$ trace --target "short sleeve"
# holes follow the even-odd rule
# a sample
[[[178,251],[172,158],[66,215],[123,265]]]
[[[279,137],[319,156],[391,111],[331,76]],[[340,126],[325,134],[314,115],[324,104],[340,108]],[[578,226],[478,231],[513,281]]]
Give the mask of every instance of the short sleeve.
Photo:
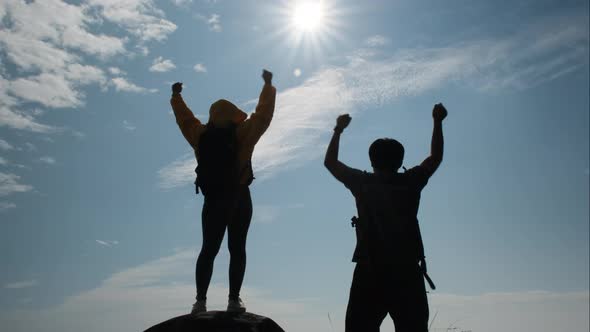
[[[418,190],[422,190],[426,185],[427,184],[430,177],[430,174],[424,167],[420,166],[416,166],[406,171],[406,173],[410,180],[413,185],[417,187]]]
[[[347,188],[354,194],[360,193],[362,182],[363,184],[363,179],[367,173],[363,171],[346,166],[340,175],[339,179],[345,186]]]

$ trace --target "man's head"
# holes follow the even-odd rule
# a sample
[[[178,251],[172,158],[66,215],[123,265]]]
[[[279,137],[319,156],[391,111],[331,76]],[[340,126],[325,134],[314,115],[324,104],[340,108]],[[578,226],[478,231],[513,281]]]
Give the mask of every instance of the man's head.
[[[369,148],[369,156],[374,170],[391,171],[395,172],[401,167],[403,160],[405,151],[403,145],[396,140],[389,138],[381,138],[374,141]]]

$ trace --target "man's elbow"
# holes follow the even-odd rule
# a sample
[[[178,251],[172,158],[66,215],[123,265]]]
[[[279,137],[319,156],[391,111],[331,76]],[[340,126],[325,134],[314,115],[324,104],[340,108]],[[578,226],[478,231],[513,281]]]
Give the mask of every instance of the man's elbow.
[[[325,159],[324,162],[324,166],[328,169],[330,169],[331,164],[329,160]]]
[[[442,162],[443,158],[442,154],[440,155],[433,155],[430,157],[430,161],[429,166],[431,173],[434,173],[439,167]]]
[[[324,161],[324,165],[330,172],[334,172],[333,171],[336,165],[336,161],[328,159],[325,159]]]
[[[434,168],[438,168],[438,166],[442,163],[443,159],[443,155],[441,154],[439,155],[435,155],[431,156],[431,160],[434,167]]]

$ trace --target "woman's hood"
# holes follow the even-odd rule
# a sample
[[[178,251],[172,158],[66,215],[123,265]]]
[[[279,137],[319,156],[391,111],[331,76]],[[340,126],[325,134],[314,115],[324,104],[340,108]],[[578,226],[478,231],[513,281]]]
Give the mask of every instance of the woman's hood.
[[[232,103],[224,99],[220,99],[212,104],[210,108],[209,115],[209,123],[218,126],[225,126],[231,123],[238,124],[246,120],[247,114],[241,110],[236,106]]]

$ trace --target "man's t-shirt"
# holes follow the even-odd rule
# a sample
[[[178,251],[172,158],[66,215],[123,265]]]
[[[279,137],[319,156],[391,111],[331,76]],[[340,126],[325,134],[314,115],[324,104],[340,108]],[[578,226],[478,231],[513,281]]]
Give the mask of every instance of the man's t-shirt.
[[[355,198],[359,216],[359,220],[356,226],[357,236],[357,245],[353,257],[353,262],[372,262],[382,264],[393,264],[403,262],[414,262],[423,255],[417,217],[421,191],[427,183],[430,175],[423,167],[417,166],[403,173],[394,173],[381,175],[365,172],[349,167],[340,181],[351,191]]]

